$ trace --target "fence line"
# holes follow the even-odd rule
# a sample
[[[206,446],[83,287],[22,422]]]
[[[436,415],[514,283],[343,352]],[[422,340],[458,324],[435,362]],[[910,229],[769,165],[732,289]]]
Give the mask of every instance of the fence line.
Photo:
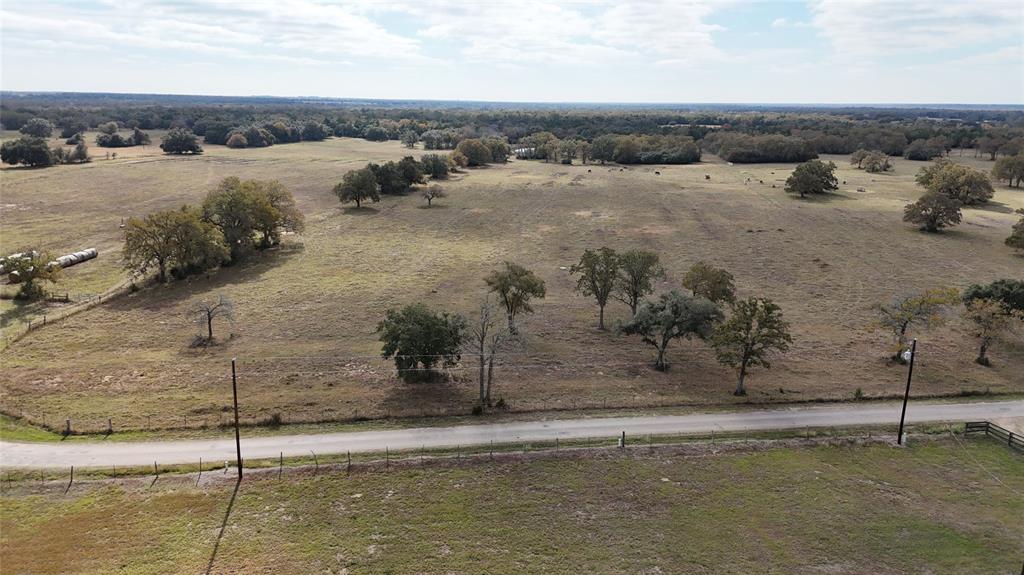
[[[1015,433],[988,421],[980,422],[969,422],[965,424],[965,433],[978,432],[982,432],[987,436],[993,437],[1001,442],[1006,443],[1008,447],[1017,450],[1024,451],[1024,436]]]
[[[101,294],[74,294],[79,298],[71,305],[60,309],[53,313],[44,313],[42,319],[30,320],[19,328],[8,329],[14,333],[5,333],[3,337],[3,346],[0,350],[5,349],[19,340],[30,332],[45,326],[56,323],[78,313],[95,307],[115,297],[128,292],[134,282],[130,280],[124,280]],[[58,301],[71,301],[70,292],[65,292],[64,298]]]

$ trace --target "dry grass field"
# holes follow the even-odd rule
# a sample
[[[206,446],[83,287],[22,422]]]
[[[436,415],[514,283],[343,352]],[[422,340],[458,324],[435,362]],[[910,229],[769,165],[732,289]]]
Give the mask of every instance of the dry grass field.
[[[906,369],[887,364],[888,335],[872,329],[872,306],[895,295],[941,285],[961,286],[1006,277],[1024,278],[1024,260],[1002,243],[1024,202],[1024,192],[999,186],[990,206],[966,210],[962,226],[931,236],[901,222],[902,206],[921,195],[912,178],[923,164],[896,159],[892,174],[870,174],[850,168],[845,157],[834,157],[842,189],[829,197],[804,200],[786,196],[781,187],[794,165],[727,165],[709,156],[703,164],[686,166],[570,166],[522,161],[468,171],[443,184],[451,196],[427,210],[419,196],[389,197],[365,210],[343,209],[329,190],[347,169],[408,154],[399,144],[338,139],[242,151],[212,146],[200,157],[163,157],[156,146],[119,152],[116,160],[99,159],[88,165],[2,170],[2,251],[32,244],[58,252],[97,246],[101,257],[70,271],[54,292],[100,292],[124,278],[119,266],[120,218],[199,200],[223,176],[282,180],[307,216],[307,231],[249,263],[186,281],[145,288],[31,333],[2,352],[2,409],[57,426],[70,416],[79,428],[104,428],[109,417],[119,429],[218,423],[230,401],[229,358],[238,357],[243,418],[281,414],[285,421],[469,411],[475,394],[472,366],[454,371],[450,384],[408,385],[396,382],[390,364],[380,360],[375,328],[385,309],[417,301],[471,315],[485,294],[484,275],[505,259],[524,264],[547,281],[548,295],[525,322],[530,344],[525,354],[504,357],[496,374],[495,394],[509,400],[514,410],[730,402],[733,377],[700,342],[672,343],[668,373],[652,371],[653,350],[637,340],[596,330],[596,304],[576,293],[568,269],[587,247],[644,248],[659,252],[670,274],[660,289],[675,288],[689,265],[703,259],[732,271],[741,296],[768,296],[780,304],[792,325],[795,342],[790,353],[748,378],[751,402],[852,398],[857,387],[869,396],[900,394]],[[1024,342],[1014,337],[993,346],[991,369],[973,364],[975,346],[954,314],[947,326],[920,332],[915,394],[954,394],[964,391],[1024,392]],[[236,321],[218,328],[232,340],[204,350],[188,347],[197,330],[183,315],[192,302],[220,294],[235,300]],[[28,314],[42,313],[1,302],[8,330]],[[611,322],[626,319],[627,307],[613,302],[606,311]],[[987,171],[992,163],[954,154],[953,159]]]
[[[903,450],[888,445],[744,448],[697,446],[596,452],[589,455],[543,454],[420,464],[416,462],[383,468],[327,469],[260,474],[250,473],[235,494],[232,477],[206,473],[197,488],[194,475],[76,483],[66,495],[62,481],[14,483],[0,500],[0,549],[5,573],[344,573],[669,573],[892,574],[1001,575],[1017,573],[1021,566],[1024,460],[992,440],[915,439]]]

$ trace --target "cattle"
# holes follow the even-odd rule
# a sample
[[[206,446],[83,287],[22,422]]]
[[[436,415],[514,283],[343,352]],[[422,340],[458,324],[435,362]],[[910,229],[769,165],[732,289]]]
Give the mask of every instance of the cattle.
[[[712,177],[708,174],[705,174],[705,180],[710,180],[711,178]]]
[[[655,171],[654,174],[657,175],[661,175],[660,171]]]

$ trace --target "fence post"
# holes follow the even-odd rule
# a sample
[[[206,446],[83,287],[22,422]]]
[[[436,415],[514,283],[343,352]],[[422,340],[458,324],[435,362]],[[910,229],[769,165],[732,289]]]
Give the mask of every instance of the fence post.
[[[386,445],[386,468],[389,468],[390,460],[389,453],[389,449]]]
[[[311,450],[311,454],[312,454],[314,458],[315,468],[314,475],[316,476],[318,473],[318,460],[316,455],[314,451]]]
[[[283,451],[279,453],[279,480],[281,479],[283,471]]]
[[[71,420],[70,418],[66,419],[65,435],[69,435],[72,433]]]
[[[350,474],[351,470],[351,452],[347,450],[347,465],[346,472]]]
[[[108,435],[112,434],[112,418],[108,418],[108,424],[107,433]]]
[[[72,464],[70,471],[70,475],[69,482],[66,488],[64,493],[66,494],[69,490],[72,485],[74,478],[74,467]]]
[[[197,478],[196,485],[198,487],[201,478],[202,470],[202,459],[200,456],[199,461],[199,470]]]

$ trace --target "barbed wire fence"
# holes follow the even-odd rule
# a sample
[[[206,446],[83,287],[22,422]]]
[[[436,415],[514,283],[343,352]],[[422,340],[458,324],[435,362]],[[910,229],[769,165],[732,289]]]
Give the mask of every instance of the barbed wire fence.
[[[241,424],[248,427],[290,424],[330,424],[382,419],[439,417],[472,415],[477,403],[479,356],[475,354],[462,354],[460,365],[436,368],[445,375],[442,390],[431,384],[409,384],[393,382],[401,372],[425,372],[427,368],[395,369],[391,359],[377,355],[335,356],[263,356],[251,359],[239,357],[240,402],[243,413]],[[493,410],[506,413],[600,409],[626,409],[668,407],[687,404],[678,397],[619,392],[613,394],[557,393],[537,394],[535,389],[527,390],[501,384],[528,372],[541,372],[532,379],[559,375],[567,372],[591,374],[616,369],[649,369],[650,361],[611,361],[594,356],[515,352],[496,354]],[[225,393],[223,402],[169,411],[123,413],[34,413],[30,407],[8,406],[5,414],[56,433],[71,434],[100,434],[127,431],[168,431],[224,428],[231,425],[229,373],[226,369],[223,379]],[[311,379],[331,387],[362,387],[379,384],[401,386],[415,393],[433,395],[430,402],[410,400],[406,405],[402,401],[327,400],[318,405],[247,403],[246,384],[258,380],[284,382],[295,377]],[[219,378],[214,375],[209,385],[218,385]]]

